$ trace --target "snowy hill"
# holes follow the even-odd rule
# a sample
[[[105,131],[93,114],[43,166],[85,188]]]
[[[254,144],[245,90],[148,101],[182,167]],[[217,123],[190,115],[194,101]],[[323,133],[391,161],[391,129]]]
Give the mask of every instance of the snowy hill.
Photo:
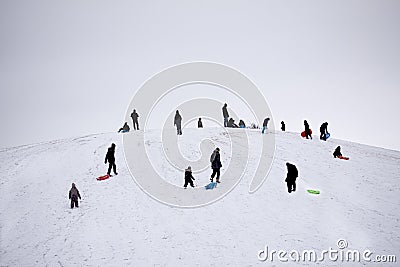
[[[326,250],[331,247],[337,249],[337,239],[345,239],[348,243],[348,249],[370,250],[375,254],[400,256],[400,198],[399,194],[400,152],[332,139],[326,141],[301,139],[298,133],[275,132],[276,148],[275,159],[268,178],[255,194],[248,194],[251,175],[245,175],[236,188],[221,200],[204,207],[192,209],[173,208],[158,202],[150,197],[139,188],[130,175],[124,160],[121,135],[113,133],[101,134],[5,149],[0,150],[1,169],[0,188],[0,266],[184,266],[244,266],[259,265],[278,266],[283,264],[278,260],[262,262],[258,258],[258,252],[267,246],[271,250]],[[116,156],[119,175],[100,182],[94,178],[107,172],[104,157],[108,146],[113,142],[117,145]],[[285,182],[286,161],[295,163],[299,170],[296,192],[288,195]],[[165,174],[167,181],[182,186],[184,174],[171,170],[166,161],[158,159],[158,168]],[[79,208],[70,210],[67,193],[74,181],[83,197]],[[182,138],[181,150],[190,160],[199,157],[199,151],[193,143]],[[229,151],[229,145],[217,129],[202,129],[207,136],[214,136],[215,142],[220,145],[223,151]],[[197,186],[201,186],[209,182],[210,168],[195,174]],[[336,145],[341,145],[343,154],[350,157],[349,161],[334,159],[332,153]],[[354,265],[354,263],[334,262],[327,259],[320,266]],[[183,137],[198,134],[198,129],[185,129]],[[229,165],[229,152],[223,152],[222,157],[224,167]],[[305,189],[320,189],[321,195],[310,195]],[[258,131],[249,131],[249,135],[259,135]],[[297,264],[304,265],[314,265],[306,261]],[[228,177],[222,176],[222,187]],[[383,266],[396,266],[394,262]],[[157,146],[154,140],[156,156]],[[289,260],[289,265],[295,264]]]

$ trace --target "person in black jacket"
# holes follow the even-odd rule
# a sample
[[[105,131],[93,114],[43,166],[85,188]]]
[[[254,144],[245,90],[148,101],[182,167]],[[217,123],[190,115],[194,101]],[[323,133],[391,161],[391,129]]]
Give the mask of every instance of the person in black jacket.
[[[290,193],[296,191],[296,179],[298,176],[298,171],[295,165],[288,163],[286,163],[287,168],[288,172],[285,181],[287,184],[288,192]]]
[[[177,110],[175,115],[174,122],[174,126],[178,127],[177,128],[177,135],[182,135],[181,124],[182,119],[181,115],[180,115],[178,110]]]
[[[134,130],[139,130],[139,126],[138,121],[139,114],[137,113],[135,109],[134,109],[132,113],[131,112],[131,116],[133,123]]]
[[[72,183],[72,187],[69,192],[69,198],[71,201],[71,209],[75,207],[74,206],[77,208],[79,207],[78,202],[78,198],[81,199],[81,197],[79,191],[76,187],[74,183]]]
[[[203,124],[202,123],[201,118],[199,118],[198,123],[198,128],[203,128]]]
[[[304,120],[305,132],[305,133],[307,140],[310,136],[310,139],[312,139],[310,128],[308,123],[307,120]]]
[[[115,175],[118,175],[117,171],[116,173],[115,155],[115,148],[116,146],[113,142],[110,148],[109,147],[105,158],[105,164],[109,163],[109,165],[107,173],[109,175],[111,174],[111,170],[113,167],[113,171]]]
[[[118,133],[122,131],[124,133],[131,131],[130,130],[130,128],[128,124],[126,123],[128,122],[125,122],[122,128],[119,129]]]
[[[333,154],[334,158],[339,157],[343,156],[342,155],[341,151],[341,147],[339,145],[335,150]]]
[[[233,118],[230,118],[227,124],[227,127],[234,128],[238,128],[238,127],[235,123]]]
[[[195,180],[195,179],[192,174],[191,166],[187,166],[189,167],[185,170],[185,179],[184,188],[186,189],[188,184],[190,184],[191,187],[194,187],[193,180]]]
[[[320,126],[320,139],[326,141],[326,134],[328,133],[327,128],[328,124],[329,123],[325,122]]]
[[[219,154],[220,149],[217,147],[212,154],[210,158],[211,166],[211,167],[213,171],[210,180],[212,183],[215,176],[216,174],[216,182],[219,183],[221,182],[219,181],[220,175],[220,169],[222,166],[220,159],[220,152]]]
[[[224,127],[228,127],[228,122],[229,114],[227,110],[227,104],[225,103],[222,109],[223,116],[224,120]]]
[[[284,121],[281,121],[281,130],[284,131],[285,131],[285,125]]]
[[[271,118],[268,118],[264,119],[263,125],[262,134],[268,129],[268,123],[270,119]]]

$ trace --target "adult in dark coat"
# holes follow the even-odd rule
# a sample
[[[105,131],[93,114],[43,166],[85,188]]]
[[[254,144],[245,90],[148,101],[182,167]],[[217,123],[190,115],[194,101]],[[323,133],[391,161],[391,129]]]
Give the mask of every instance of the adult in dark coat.
[[[79,207],[78,202],[78,198],[81,199],[81,197],[79,191],[76,187],[74,183],[72,183],[72,187],[69,192],[69,198],[71,201],[71,209],[75,207],[74,206],[78,208]]]
[[[312,138],[309,125],[306,119],[305,121],[304,119],[305,133],[307,139],[310,137],[311,140]]]
[[[270,119],[271,118],[268,118],[264,119],[263,125],[262,134],[268,129],[268,123]]]
[[[238,127],[234,122],[234,119],[232,118],[230,118],[228,122],[227,127],[235,128],[239,128]]]
[[[185,179],[184,188],[186,189],[188,184],[190,184],[191,187],[194,187],[193,180],[195,180],[195,179],[192,174],[191,166],[187,166],[189,167],[185,170]]]
[[[119,129],[118,133],[122,131],[123,133],[131,131],[130,130],[130,128],[128,124],[126,123],[128,122],[125,122],[122,128]]]
[[[202,123],[201,118],[199,118],[198,123],[198,128],[203,128],[203,124]]]
[[[177,128],[177,135],[182,135],[181,124],[182,119],[181,115],[180,115],[178,110],[177,110],[175,115],[174,122],[174,126],[178,127]]]
[[[342,156],[341,149],[341,148],[339,145],[335,150],[333,154],[334,158]]]
[[[133,123],[134,130],[139,130],[139,126],[138,121],[139,114],[137,113],[135,109],[134,109],[132,113],[131,112],[131,116]]]
[[[295,165],[288,163],[286,163],[287,168],[288,172],[285,181],[287,184],[288,192],[291,193],[292,191],[296,191],[296,179],[298,176],[298,171]]]
[[[281,130],[284,131],[285,131],[285,125],[284,121],[281,121]]]
[[[223,116],[224,120],[224,127],[228,127],[228,122],[229,114],[227,110],[227,104],[225,103],[222,109]]]
[[[217,147],[212,154],[210,158],[211,166],[211,167],[213,171],[210,180],[212,183],[215,176],[216,174],[216,182],[219,183],[221,182],[219,181],[220,175],[220,169],[222,166],[220,159],[220,155],[219,151],[220,151],[218,147]]]
[[[328,124],[329,123],[325,122],[320,126],[320,139],[326,141],[326,134],[328,133],[327,128]]]
[[[115,155],[115,148],[116,146],[113,142],[110,148],[109,146],[105,159],[105,164],[109,163],[109,167],[107,173],[109,176],[111,173],[111,169],[113,169],[114,174],[117,175],[119,174],[116,172]]]

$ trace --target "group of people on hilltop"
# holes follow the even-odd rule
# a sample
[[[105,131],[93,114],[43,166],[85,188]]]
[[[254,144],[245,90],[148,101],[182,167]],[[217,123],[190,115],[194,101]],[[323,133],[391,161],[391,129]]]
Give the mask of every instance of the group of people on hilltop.
[[[286,163],[287,169],[287,175],[285,181],[287,184],[288,192],[290,193],[296,191],[296,180],[298,176],[298,171],[295,165],[294,165],[290,163]],[[320,139],[325,141],[327,140],[328,128],[327,130],[328,124],[329,123],[325,122],[321,124],[320,129]],[[308,140],[308,138],[312,139],[312,133],[309,125],[307,121],[308,120],[304,120],[305,134],[305,136]],[[339,146],[338,145],[333,153],[334,158],[348,159],[350,158],[344,157],[343,158],[341,151],[341,147]],[[282,121],[282,130],[284,130],[284,124]]]
[[[136,109],[134,109],[130,116],[131,116],[132,120],[132,122],[134,130],[139,130],[139,123],[138,121],[139,115],[136,111]],[[123,126],[118,130],[118,134],[120,132],[125,133],[130,131],[130,126],[129,128],[128,122],[125,122]]]
[[[328,122],[325,122],[321,124],[320,129],[320,139],[326,141],[327,139],[327,134],[329,134],[328,131],[327,126],[328,128]],[[312,132],[308,123],[307,120],[304,120],[304,124],[305,130],[304,129],[305,135],[305,137],[308,139],[312,139]]]
[[[210,157],[210,162],[212,171],[210,181],[213,182],[216,178],[216,183],[220,183],[220,170],[222,166],[220,155],[220,149],[217,147],[212,153]],[[286,163],[287,173],[285,180],[289,194],[296,191],[296,180],[299,174],[297,168],[294,164],[288,162]],[[109,164],[107,174],[111,176],[111,171],[113,171],[115,175],[118,175],[115,162],[115,152],[116,146],[113,142],[108,149],[106,154],[104,163]],[[222,109],[224,120],[224,127],[244,128],[246,127],[244,121],[240,120],[238,127],[234,122],[233,118],[229,118],[229,114],[227,108],[227,104],[225,103]],[[74,182],[69,192],[69,198],[71,201],[71,208],[79,207],[78,199],[82,198]],[[192,182],[196,179],[193,176],[191,166],[188,166],[184,173],[184,188],[186,189],[189,184],[192,188],[196,185]],[[182,124],[182,117],[177,109],[174,119],[174,126],[176,126],[178,135],[182,135],[181,122]],[[323,122],[320,127],[320,139],[326,141],[328,132],[328,122]],[[139,131],[139,125],[138,121],[139,115],[134,108],[131,114],[134,129]],[[304,120],[305,133],[305,137],[312,139],[312,133],[307,120]],[[334,158],[342,158],[341,148],[339,145],[333,153]],[[268,124],[271,118],[265,118],[263,123],[262,134],[268,130]],[[118,132],[129,132],[130,128],[127,122],[125,122],[122,128],[120,128]],[[284,121],[281,121],[281,130],[285,132],[286,128]],[[198,128],[203,128],[203,124],[200,117],[198,120]],[[254,126],[253,128],[259,128]]]

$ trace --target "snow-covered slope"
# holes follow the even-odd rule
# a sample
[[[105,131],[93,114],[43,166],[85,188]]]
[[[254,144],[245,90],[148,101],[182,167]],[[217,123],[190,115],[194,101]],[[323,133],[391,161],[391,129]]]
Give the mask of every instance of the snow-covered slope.
[[[341,238],[348,242],[348,248],[362,250],[369,249],[375,254],[396,255],[400,258],[400,198],[399,194],[400,152],[332,139],[326,141],[301,139],[298,133],[276,132],[276,139],[276,155],[269,177],[256,193],[248,194],[250,175],[245,176],[234,190],[221,200],[204,207],[192,209],[173,208],[158,202],[141,191],[130,175],[124,160],[121,135],[109,133],[0,150],[1,169],[0,206],[0,266],[144,266],[155,265],[180,266],[218,266],[281,265],[278,260],[263,262],[258,260],[257,253],[267,245],[270,250],[303,250],[314,249],[318,251],[337,247],[336,242]],[[96,181],[96,177],[105,173],[104,157],[108,147],[113,141],[117,146],[116,158],[119,175],[102,182]],[[286,161],[296,164],[299,170],[296,192],[288,195],[285,182]],[[82,197],[79,208],[70,210],[67,194],[72,182],[76,183]],[[176,174],[166,166],[159,166],[171,183],[183,183],[182,173]],[[195,146],[189,142],[182,142],[180,149],[185,153],[192,151],[188,158],[199,156]],[[216,129],[202,129],[210,136],[214,136],[216,142],[224,146],[224,136]],[[341,145],[343,154],[350,157],[349,161],[334,159],[331,154],[337,145]],[[210,170],[195,175],[198,186],[207,183]],[[320,189],[321,195],[307,194],[306,189]],[[197,129],[186,129],[184,135],[196,135]],[[335,266],[340,263],[327,260],[321,266]],[[223,154],[223,165],[229,164],[229,156]],[[261,134],[255,131],[249,131],[249,136]],[[169,163],[159,160],[160,165]],[[300,262],[305,265],[314,263]]]

